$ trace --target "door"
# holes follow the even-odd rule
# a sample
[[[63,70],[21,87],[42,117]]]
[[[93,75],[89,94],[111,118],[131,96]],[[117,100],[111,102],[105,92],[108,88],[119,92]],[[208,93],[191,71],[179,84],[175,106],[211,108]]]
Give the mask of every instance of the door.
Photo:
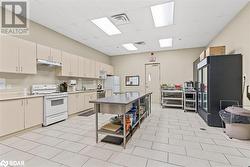
[[[70,60],[71,64],[71,69],[70,67],[71,71],[71,76],[73,76],[77,77],[78,75],[78,56],[74,55],[71,55],[70,59],[71,61]]]
[[[18,50],[19,39],[9,36],[1,36],[1,46],[0,63],[0,71],[2,72],[19,73],[19,61]]]
[[[36,74],[37,72],[36,54],[36,44],[32,42],[24,40],[20,40],[19,49],[19,57],[20,73],[29,74]]]
[[[43,97],[36,97],[38,98],[33,98],[25,99],[25,128],[29,128],[37,125],[42,124],[43,120]]]
[[[2,136],[16,132],[17,132],[24,129],[24,100],[22,99],[20,100],[16,100],[0,101],[0,136]]]
[[[37,59],[40,59],[50,61],[51,57],[50,59],[50,47],[45,46],[43,45],[37,44]]]
[[[51,56],[52,60],[51,61],[59,63],[63,62],[62,61],[61,54],[61,50],[56,49],[52,48],[51,49]]]
[[[71,59],[71,54],[70,54],[66,52],[62,52],[62,74],[60,75],[65,76],[70,76],[71,74],[71,70],[70,72],[71,68],[70,70],[71,63],[71,61],[70,57]]]
[[[69,94],[68,97],[68,114],[70,115],[78,112],[77,107],[78,103],[77,105],[78,99],[77,94]]]
[[[145,75],[146,73],[145,80],[145,89],[146,93],[152,92],[152,102],[155,103],[160,103],[160,65],[159,63],[156,63],[152,64],[146,64],[145,67]]]
[[[208,87],[207,82],[207,75],[208,69],[207,71],[208,66],[207,66],[203,68],[203,72],[202,77],[203,78],[202,81],[202,100],[203,104],[202,107],[203,105],[203,110],[207,111],[208,104],[207,93],[207,85]]]

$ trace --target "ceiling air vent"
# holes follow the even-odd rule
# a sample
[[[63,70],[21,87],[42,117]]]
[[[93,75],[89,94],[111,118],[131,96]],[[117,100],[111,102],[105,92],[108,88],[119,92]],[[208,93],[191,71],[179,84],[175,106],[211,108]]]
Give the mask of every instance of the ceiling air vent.
[[[119,25],[128,24],[130,21],[128,17],[125,13],[121,13],[123,14],[119,14],[111,16],[111,18],[114,24]]]
[[[136,42],[133,44],[139,45],[143,45],[147,44],[143,41],[138,41],[140,42]]]

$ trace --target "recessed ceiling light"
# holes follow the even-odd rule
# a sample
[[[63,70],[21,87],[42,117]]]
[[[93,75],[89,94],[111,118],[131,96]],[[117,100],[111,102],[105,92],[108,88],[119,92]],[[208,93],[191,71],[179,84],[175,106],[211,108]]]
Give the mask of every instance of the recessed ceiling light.
[[[161,47],[172,47],[173,43],[173,39],[171,38],[167,38],[169,39],[161,39],[159,40],[160,46]]]
[[[139,50],[131,43],[127,43],[129,44],[123,44],[122,46],[128,50],[130,51]]]
[[[155,27],[160,27],[164,26],[171,25],[173,24],[174,16],[174,2],[169,2],[164,4],[152,6],[151,9],[152,14],[154,21]]]
[[[102,30],[109,35],[112,35],[121,34],[120,30],[106,17],[101,18],[92,20],[91,21]]]

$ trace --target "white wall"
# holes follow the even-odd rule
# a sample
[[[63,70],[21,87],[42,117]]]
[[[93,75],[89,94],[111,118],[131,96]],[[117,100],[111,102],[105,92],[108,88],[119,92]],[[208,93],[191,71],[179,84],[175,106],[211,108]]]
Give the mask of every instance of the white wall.
[[[192,49],[184,49],[171,51],[153,52],[157,59],[157,62],[159,62],[161,67],[161,83],[178,83],[182,84],[186,81],[193,80],[193,62],[197,59],[204,48],[196,48]],[[111,62],[115,69],[115,75],[120,76],[121,82],[121,91],[145,91],[145,64],[149,62],[150,53],[143,53],[141,54],[136,54],[117,56],[111,58]],[[125,75],[140,75],[140,86],[136,87],[131,87],[125,86]]]
[[[232,20],[230,24],[228,24],[222,32],[211,42],[209,46],[224,45],[226,46],[226,53],[231,53],[232,51],[236,51],[236,53],[241,53],[243,56],[243,72],[245,76],[246,74],[247,80],[247,85],[250,85],[250,1],[247,6]],[[250,105],[250,101],[246,98],[246,94],[245,92],[244,99],[244,104],[249,105]]]

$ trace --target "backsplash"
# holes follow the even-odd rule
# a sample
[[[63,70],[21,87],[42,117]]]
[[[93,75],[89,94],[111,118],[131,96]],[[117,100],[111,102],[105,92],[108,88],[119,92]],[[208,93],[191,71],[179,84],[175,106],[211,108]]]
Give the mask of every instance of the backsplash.
[[[37,74],[35,75],[14,74],[6,73],[0,73],[0,77],[1,79],[5,79],[6,85],[6,89],[0,89],[0,93],[7,92],[23,92],[26,88],[29,94],[30,90],[30,89],[32,85],[37,84],[59,84],[65,81],[66,82],[69,80],[77,80],[77,88],[81,88],[84,87],[87,89],[96,89],[99,81],[91,79],[76,78],[68,77],[58,77],[56,74],[56,69],[52,67],[42,66],[38,66],[37,69]]]

